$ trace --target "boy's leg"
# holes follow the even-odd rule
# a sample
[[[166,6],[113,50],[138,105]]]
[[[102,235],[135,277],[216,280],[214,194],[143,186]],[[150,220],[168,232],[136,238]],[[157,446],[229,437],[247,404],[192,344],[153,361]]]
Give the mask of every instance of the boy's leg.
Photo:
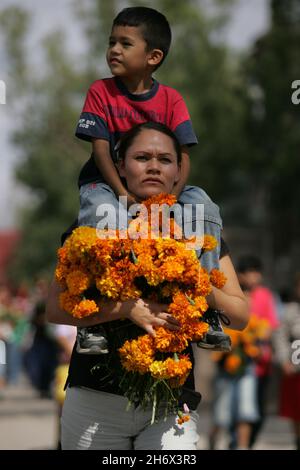
[[[78,222],[79,226],[89,226],[101,229],[104,228],[116,229],[121,228],[127,228],[127,211],[123,205],[118,200],[112,189],[106,183],[90,183],[82,186],[80,189],[80,208]]]
[[[80,209],[78,221],[78,225],[83,226],[89,226],[101,229],[110,228],[110,229],[127,228],[127,212],[124,206],[120,205],[112,189],[106,183],[91,183],[80,187]],[[99,325],[86,328],[78,328],[77,339],[77,345],[76,349],[79,354],[108,354],[108,347],[105,329]]]
[[[220,245],[221,241],[222,220],[221,219],[218,206],[212,201],[203,189],[192,186],[185,186],[185,187],[180,195],[178,202],[181,206],[183,211],[183,228],[186,235],[192,234],[200,236],[200,237],[205,234],[214,236],[216,239],[218,244],[216,249],[201,254],[201,250],[197,250],[201,265],[210,272],[213,268],[219,268]]]
[[[205,235],[211,235],[215,237],[218,244],[215,250],[209,251],[202,253],[201,250],[197,250],[198,255],[201,266],[209,272],[213,269],[219,269],[219,264],[222,222],[218,207],[201,188],[186,185],[179,198],[179,203],[182,207],[183,211],[183,223],[184,233],[187,233],[186,228],[195,235],[201,236]],[[226,351],[230,351],[231,347],[231,341],[229,336],[223,332],[219,311],[215,310],[209,309],[203,318],[210,326],[209,330],[203,339],[197,343],[199,347],[206,349]]]

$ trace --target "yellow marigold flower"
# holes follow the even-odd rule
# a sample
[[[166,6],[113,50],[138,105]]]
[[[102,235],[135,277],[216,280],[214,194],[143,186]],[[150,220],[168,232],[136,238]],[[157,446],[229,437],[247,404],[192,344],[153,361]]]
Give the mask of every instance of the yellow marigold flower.
[[[162,327],[160,327],[155,330],[156,332],[156,336],[154,339],[155,346],[157,351],[164,352],[180,352],[185,350],[188,345],[188,342],[186,336],[180,332],[174,332],[170,330],[166,329]]]
[[[55,270],[55,278],[61,285],[65,286],[65,281],[69,271],[68,270],[64,265],[58,264]]]
[[[167,371],[167,367],[165,363],[165,361],[153,361],[149,368],[149,370],[153,378],[160,380],[165,380],[170,378]]]
[[[225,285],[227,279],[225,275],[220,271],[217,269],[212,269],[210,273],[210,280],[213,286],[220,289]]]
[[[67,249],[68,257],[72,262],[77,262],[84,258],[85,256],[89,254],[91,248],[97,240],[96,228],[82,226],[75,229],[65,243],[64,247]]]
[[[153,196],[142,202],[146,207],[149,214],[150,214],[151,206],[152,205],[156,204],[160,205],[165,204],[169,206],[173,206],[176,202],[177,199],[176,199],[175,195],[163,193],[161,193],[161,194]]]
[[[185,324],[183,329],[186,336],[190,341],[198,341],[203,338],[203,337],[207,332],[209,328],[209,325],[205,322],[194,319],[196,320],[191,320]]]
[[[204,235],[204,239],[203,243],[202,250],[207,251],[211,251],[215,249],[218,244],[218,243],[215,237],[211,235]]]
[[[72,312],[72,315],[76,318],[82,318],[93,315],[99,311],[99,309],[95,301],[85,299],[87,300],[81,300],[81,302],[75,306]]]
[[[90,277],[86,273],[82,271],[77,269],[78,270],[71,271],[66,277],[66,283],[69,291],[71,295],[79,295],[89,288],[91,283],[90,281]]]

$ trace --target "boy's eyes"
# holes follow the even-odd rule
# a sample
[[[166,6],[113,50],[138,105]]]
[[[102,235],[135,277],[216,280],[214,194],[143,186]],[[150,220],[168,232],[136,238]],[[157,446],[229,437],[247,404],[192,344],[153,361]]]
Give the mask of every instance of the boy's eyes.
[[[129,47],[133,45],[129,42],[125,41],[120,43],[122,44],[121,45],[124,47]],[[109,43],[109,47],[113,47],[116,43],[118,41],[112,40],[110,40]]]

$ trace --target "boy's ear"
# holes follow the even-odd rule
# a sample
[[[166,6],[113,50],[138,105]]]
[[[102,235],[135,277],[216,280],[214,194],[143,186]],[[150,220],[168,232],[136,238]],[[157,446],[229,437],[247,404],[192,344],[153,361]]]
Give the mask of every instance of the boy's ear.
[[[153,49],[149,54],[148,60],[148,64],[151,66],[157,66],[162,60],[164,55],[162,51],[159,49]]]

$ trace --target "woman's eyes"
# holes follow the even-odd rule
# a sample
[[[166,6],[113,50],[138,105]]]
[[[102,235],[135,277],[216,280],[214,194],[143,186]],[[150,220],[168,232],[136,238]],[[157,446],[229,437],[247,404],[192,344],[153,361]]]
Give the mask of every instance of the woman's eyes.
[[[171,159],[168,157],[160,157],[159,160],[159,162],[166,164],[172,163]],[[138,155],[137,157],[136,155],[136,160],[141,161],[148,161],[150,158],[148,156],[144,155]]]
[[[140,155],[136,156],[136,159],[140,161],[144,161],[148,160],[148,157],[144,155]]]

